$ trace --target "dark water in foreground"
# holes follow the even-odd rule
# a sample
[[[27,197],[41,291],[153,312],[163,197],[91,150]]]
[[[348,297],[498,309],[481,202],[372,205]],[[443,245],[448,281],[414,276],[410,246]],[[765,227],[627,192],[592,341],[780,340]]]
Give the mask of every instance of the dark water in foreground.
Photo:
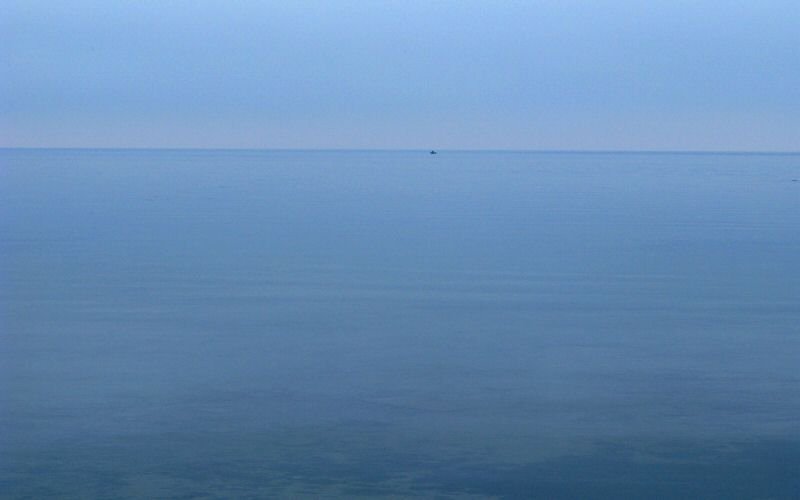
[[[239,497],[642,498],[799,498],[800,494],[800,187],[800,155],[716,155],[368,152],[4,151],[0,153],[0,494],[3,498],[82,497],[235,498]]]

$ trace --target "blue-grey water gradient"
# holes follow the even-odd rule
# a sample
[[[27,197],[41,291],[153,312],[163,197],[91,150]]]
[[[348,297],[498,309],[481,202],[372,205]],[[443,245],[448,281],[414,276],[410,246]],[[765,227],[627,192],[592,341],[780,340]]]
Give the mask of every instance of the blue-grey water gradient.
[[[0,497],[185,498],[327,497],[558,498],[799,498],[800,494],[800,187],[800,155],[547,153],[511,152],[335,151],[1,150],[0,169]]]

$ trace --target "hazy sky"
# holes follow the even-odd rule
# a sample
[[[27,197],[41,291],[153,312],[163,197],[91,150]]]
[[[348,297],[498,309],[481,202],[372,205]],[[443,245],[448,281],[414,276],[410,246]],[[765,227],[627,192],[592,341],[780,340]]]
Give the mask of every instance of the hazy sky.
[[[0,146],[371,148],[434,148],[762,150],[800,150],[800,0],[679,0],[381,1],[307,0],[261,1],[66,1],[4,0],[0,20]]]

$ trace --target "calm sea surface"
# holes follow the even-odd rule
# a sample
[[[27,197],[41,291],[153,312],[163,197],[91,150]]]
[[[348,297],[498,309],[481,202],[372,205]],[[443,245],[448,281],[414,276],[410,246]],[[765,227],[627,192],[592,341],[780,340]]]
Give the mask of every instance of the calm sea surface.
[[[381,152],[1,150],[0,155],[0,497],[173,498],[352,497],[539,498],[800,498],[800,181],[799,155],[581,154],[486,152]]]

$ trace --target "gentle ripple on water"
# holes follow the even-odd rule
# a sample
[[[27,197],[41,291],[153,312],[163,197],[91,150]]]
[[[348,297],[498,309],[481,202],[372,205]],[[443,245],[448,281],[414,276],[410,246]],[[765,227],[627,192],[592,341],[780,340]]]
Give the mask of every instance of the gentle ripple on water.
[[[797,183],[800,155],[553,154],[542,153],[296,152],[1,150],[0,165],[0,497],[418,497],[507,498],[797,498],[800,494],[800,265],[800,190]]]

